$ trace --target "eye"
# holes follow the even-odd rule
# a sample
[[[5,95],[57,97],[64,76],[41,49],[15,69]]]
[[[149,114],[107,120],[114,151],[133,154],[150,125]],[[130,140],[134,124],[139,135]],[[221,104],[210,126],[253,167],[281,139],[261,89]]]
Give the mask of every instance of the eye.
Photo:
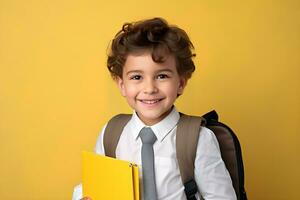
[[[141,78],[141,76],[139,75],[133,75],[135,76],[131,76],[130,79],[131,80],[140,80]]]
[[[156,77],[159,79],[164,79],[169,78],[169,76],[165,74],[160,74]]]

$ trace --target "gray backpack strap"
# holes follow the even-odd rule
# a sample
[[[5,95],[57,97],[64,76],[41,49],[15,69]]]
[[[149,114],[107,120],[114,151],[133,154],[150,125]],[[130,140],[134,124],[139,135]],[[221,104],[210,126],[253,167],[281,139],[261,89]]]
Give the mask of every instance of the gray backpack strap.
[[[196,200],[195,194],[197,193],[197,186],[194,180],[194,165],[196,154],[197,147],[201,125],[205,123],[205,121],[203,117],[190,116],[180,113],[181,115],[177,126],[176,139],[176,150],[177,158],[181,176],[181,178],[185,188],[185,192],[188,200]]]
[[[128,114],[121,114],[114,116],[108,123],[106,127],[104,135],[104,139],[103,144],[104,142],[105,155],[111,157],[116,158],[116,156],[115,151],[119,140],[122,133],[123,129],[128,122],[131,118],[132,115]]]

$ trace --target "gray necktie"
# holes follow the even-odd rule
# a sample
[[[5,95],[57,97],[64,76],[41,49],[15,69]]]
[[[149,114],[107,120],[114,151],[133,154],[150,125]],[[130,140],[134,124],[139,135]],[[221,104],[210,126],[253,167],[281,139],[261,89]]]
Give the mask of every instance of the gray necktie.
[[[140,132],[140,136],[143,144],[142,147],[142,156],[141,154],[142,160],[142,164],[143,184],[143,192],[144,200],[155,200],[157,199],[157,195],[155,179],[154,164],[154,156],[153,145],[157,139],[151,128],[144,127]]]

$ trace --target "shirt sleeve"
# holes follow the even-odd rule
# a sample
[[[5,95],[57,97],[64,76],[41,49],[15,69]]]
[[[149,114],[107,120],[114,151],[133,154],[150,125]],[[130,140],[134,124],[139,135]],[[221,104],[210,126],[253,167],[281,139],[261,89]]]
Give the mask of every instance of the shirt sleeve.
[[[219,146],[217,139],[213,132],[209,129],[205,127],[202,127],[200,133],[197,149],[196,157],[195,162],[195,180],[197,184],[200,193],[202,197],[206,200],[236,200],[236,196],[229,173],[221,157]]]
[[[105,129],[107,125],[106,123],[98,137],[95,147],[95,153],[103,155],[105,154],[103,141]],[[80,200],[83,196],[82,188],[82,184],[81,183],[75,186],[73,191],[72,200]]]
[[[104,135],[107,124],[105,124],[101,132],[98,137],[95,148],[95,153],[102,155],[105,155],[104,145],[103,140],[104,139]]]

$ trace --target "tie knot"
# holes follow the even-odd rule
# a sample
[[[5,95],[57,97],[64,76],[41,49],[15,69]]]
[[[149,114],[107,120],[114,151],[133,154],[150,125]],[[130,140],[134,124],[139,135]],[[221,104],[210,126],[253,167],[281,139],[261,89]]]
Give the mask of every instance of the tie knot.
[[[154,133],[151,128],[147,127],[144,127],[140,132],[140,134],[139,134],[141,138],[143,144],[149,144],[153,145],[154,143],[157,139]]]

